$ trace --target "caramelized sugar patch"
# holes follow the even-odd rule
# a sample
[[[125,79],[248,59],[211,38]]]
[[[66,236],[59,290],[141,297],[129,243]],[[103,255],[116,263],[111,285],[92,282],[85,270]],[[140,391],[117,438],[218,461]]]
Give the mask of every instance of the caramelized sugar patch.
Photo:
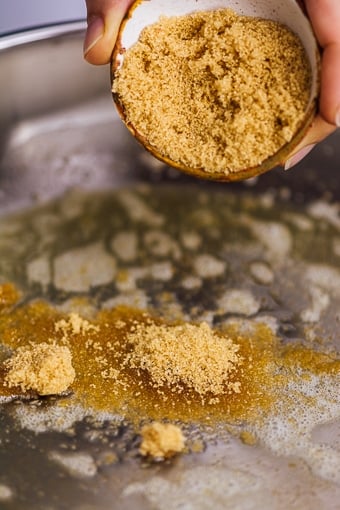
[[[0,286],[0,313],[7,310],[17,303],[18,302],[20,298],[20,294],[16,287],[11,283],[8,282],[1,285]]]
[[[76,375],[71,387],[73,395],[64,402],[77,402],[91,409],[116,413],[135,423],[144,419],[163,420],[199,421],[204,423],[221,422],[236,423],[257,421],[276,405],[288,383],[301,377],[311,377],[315,374],[332,375],[340,372],[340,361],[330,354],[317,353],[303,346],[284,345],[266,325],[258,323],[248,334],[242,333],[234,326],[222,331],[213,330],[207,325],[180,322],[170,323],[139,310],[127,307],[121,307],[100,311],[90,320],[73,313],[67,315],[40,301],[18,307],[0,315],[0,334],[3,344],[14,351],[32,343],[36,345],[48,342],[67,347],[72,355],[72,364]],[[0,395],[9,396],[9,390],[4,384],[6,373],[3,365],[0,375]]]

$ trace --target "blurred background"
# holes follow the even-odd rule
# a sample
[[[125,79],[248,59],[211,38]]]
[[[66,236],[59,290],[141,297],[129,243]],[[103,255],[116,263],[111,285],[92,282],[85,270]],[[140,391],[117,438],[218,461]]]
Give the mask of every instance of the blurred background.
[[[63,21],[67,21],[82,20],[86,18],[85,0],[0,0],[0,35],[10,32]]]

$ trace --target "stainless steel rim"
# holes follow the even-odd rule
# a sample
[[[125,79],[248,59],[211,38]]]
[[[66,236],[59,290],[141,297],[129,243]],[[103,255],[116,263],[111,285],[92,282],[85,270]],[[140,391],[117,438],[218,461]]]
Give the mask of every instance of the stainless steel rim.
[[[81,32],[86,29],[86,21],[75,21],[43,26],[38,28],[29,29],[25,31],[16,32],[0,37],[0,51],[6,50],[10,48],[55,37]]]

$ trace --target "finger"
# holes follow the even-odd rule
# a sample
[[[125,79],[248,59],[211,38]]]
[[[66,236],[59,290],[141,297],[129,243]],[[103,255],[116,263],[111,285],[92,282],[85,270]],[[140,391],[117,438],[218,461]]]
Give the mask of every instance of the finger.
[[[88,26],[84,41],[84,58],[90,63],[98,65],[102,64],[106,64],[110,61],[112,53],[114,47],[121,22],[133,0],[86,0],[88,16]]]
[[[327,46],[323,54],[321,76],[321,90],[319,104],[320,113],[324,118],[327,121],[334,124],[338,127],[340,127],[340,43],[335,43]],[[340,31],[340,19],[339,21],[339,33]]]
[[[318,40],[321,46],[324,47],[332,43],[340,41],[340,34],[339,30],[340,18],[340,2],[337,0],[305,0],[305,5]]]
[[[305,0],[305,4],[317,38],[323,50],[321,76],[321,90],[319,107],[320,113],[327,122],[340,126],[340,28],[340,4],[339,0]]]
[[[326,122],[321,115],[317,115],[313,122],[313,123],[307,134],[294,150],[285,163],[284,169],[287,170],[298,164],[314,147],[317,143],[321,141],[331,134],[337,128],[332,124]]]

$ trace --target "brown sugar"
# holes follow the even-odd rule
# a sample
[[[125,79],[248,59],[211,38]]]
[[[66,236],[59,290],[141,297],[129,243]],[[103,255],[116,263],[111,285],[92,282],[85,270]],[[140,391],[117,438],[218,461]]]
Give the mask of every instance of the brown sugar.
[[[144,456],[149,456],[153,458],[169,458],[183,451],[185,447],[185,439],[181,430],[178,426],[168,423],[154,422],[144,426],[141,431],[142,441],[139,450],[140,454]]]
[[[114,72],[113,83],[113,93],[116,100],[122,107],[127,123],[160,155],[187,167],[201,169],[210,174],[218,172],[226,174],[259,165],[292,139],[301,124],[309,99],[311,84],[311,70],[305,51],[298,37],[285,26],[274,21],[238,15],[228,8],[175,17],[161,17],[158,22],[144,29],[137,43],[126,51],[122,67]]]
[[[74,335],[79,335],[77,334],[85,335],[91,331],[99,331],[98,326],[95,326],[87,320],[83,318],[77,313],[71,312],[68,316],[67,320],[65,319],[61,319],[55,323],[55,332],[61,331],[63,334],[63,339],[67,341],[69,334]]]
[[[130,367],[143,369],[147,371],[155,387],[169,386],[180,392],[186,387],[195,390],[203,399],[206,395],[215,396],[225,393],[239,393],[241,383],[230,378],[231,376],[242,363],[242,356],[238,353],[239,345],[228,337],[219,335],[205,322],[197,325],[188,323],[178,325],[152,324],[137,324],[127,336],[127,340],[132,346],[132,351],[127,357],[127,362]]]
[[[8,387],[20,387],[21,391],[34,390],[40,395],[45,395],[60,394],[67,390],[74,380],[75,374],[71,361],[71,353],[68,347],[44,343],[23,347],[19,347],[12,357],[5,361],[4,364],[6,370],[5,383]]]

